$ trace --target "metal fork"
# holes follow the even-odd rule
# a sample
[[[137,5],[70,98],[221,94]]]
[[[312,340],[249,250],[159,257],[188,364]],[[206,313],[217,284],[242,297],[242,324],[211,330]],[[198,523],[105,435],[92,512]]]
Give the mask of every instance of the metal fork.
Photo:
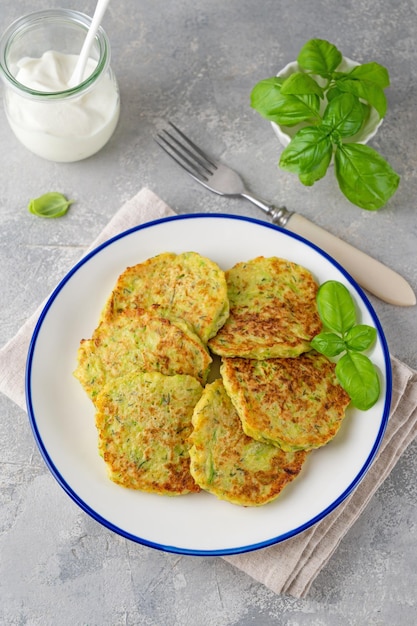
[[[164,129],[161,133],[157,134],[156,140],[159,146],[185,170],[191,177],[211,191],[223,196],[240,196],[247,199],[270,216],[273,223],[284,228],[293,213],[285,207],[277,207],[266,202],[257,197],[247,190],[240,175],[229,167],[215,160],[209,156],[172,123],[168,122],[170,127],[176,134]]]
[[[209,156],[173,124],[169,121],[170,131],[164,129],[155,138],[160,147],[173,159],[194,179],[208,189],[220,195],[229,196],[240,196],[247,199],[271,217],[273,223],[298,234],[314,243],[333,257],[343,266],[361,286],[388,303],[404,306],[416,305],[416,296],[408,283],[403,277],[373,258],[330,233],[297,213],[292,212],[284,207],[277,207],[261,200],[248,191],[238,173]]]

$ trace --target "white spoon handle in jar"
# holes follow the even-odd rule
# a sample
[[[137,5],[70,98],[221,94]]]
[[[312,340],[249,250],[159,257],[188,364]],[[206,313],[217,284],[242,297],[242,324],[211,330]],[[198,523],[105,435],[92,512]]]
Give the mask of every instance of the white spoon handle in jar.
[[[94,39],[110,0],[98,0],[94,14],[85,40],[83,45],[75,68],[69,82],[69,87],[74,87],[82,82],[85,69]]]

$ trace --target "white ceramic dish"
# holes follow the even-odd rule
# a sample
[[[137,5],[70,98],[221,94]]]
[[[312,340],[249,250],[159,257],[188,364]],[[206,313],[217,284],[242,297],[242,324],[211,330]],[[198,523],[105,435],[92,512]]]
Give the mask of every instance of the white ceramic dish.
[[[391,394],[391,374],[388,350],[381,326],[368,300],[359,287],[339,265],[324,253],[298,236],[261,221],[225,215],[206,215],[196,214],[163,219],[130,230],[107,242],[82,259],[59,284],[47,303],[39,319],[32,338],[27,361],[26,386],[28,412],[36,441],[51,472],[72,499],[96,520],[122,536],[146,545],[172,552],[199,555],[217,555],[243,552],[274,544],[299,533],[323,518],[339,505],[365,475],[379,446],[387,423]],[[107,478],[103,460],[98,456],[93,406],[72,373],[76,364],[76,355],[80,339],[90,336],[97,323],[100,311],[120,273],[127,267],[164,251],[182,252],[193,249],[214,260],[226,270],[238,261],[251,259],[259,255],[284,257],[309,267],[320,283],[331,278],[347,285],[355,300],[361,321],[376,326],[379,336],[371,356],[380,371],[382,390],[379,402],[366,413],[350,408],[341,430],[331,443],[310,455],[299,477],[285,489],[276,501],[260,508],[243,508],[221,501],[206,493],[171,498],[129,490],[116,485]]]

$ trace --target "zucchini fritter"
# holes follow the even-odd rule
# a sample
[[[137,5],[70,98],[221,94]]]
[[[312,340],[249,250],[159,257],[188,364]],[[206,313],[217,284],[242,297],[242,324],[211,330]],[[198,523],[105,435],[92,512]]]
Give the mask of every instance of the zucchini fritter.
[[[81,342],[78,352],[78,364],[74,374],[93,401],[103,386],[113,379],[135,371],[157,371],[165,375],[180,374],[193,375],[202,385],[206,382],[212,360],[205,346],[199,338],[184,321],[164,318],[156,313],[139,309],[122,311],[118,316],[101,322],[90,339]]]
[[[126,269],[119,277],[90,339],[82,340],[78,352],[78,364],[74,373],[95,405],[99,451],[105,462],[110,479],[121,486],[164,495],[178,495],[205,490],[224,500],[243,506],[259,506],[271,501],[299,474],[310,450],[324,445],[337,434],[350,399],[337,381],[334,363],[310,349],[310,341],[322,328],[316,304],[318,285],[309,271],[298,264],[276,257],[260,257],[237,264],[225,273],[212,261],[192,251],[178,254],[166,252]],[[216,355],[213,363],[208,348]],[[220,362],[220,370],[210,365]]]
[[[258,506],[268,503],[277,497],[285,486],[299,474],[307,454],[302,451],[286,452],[274,446],[256,441],[245,434],[237,413],[224,388],[222,381],[218,379],[205,387],[203,394],[194,410],[192,421],[194,429],[190,439],[192,446],[190,450],[190,470],[198,486],[222,499],[242,506]]]
[[[229,305],[225,275],[217,264],[195,252],[188,252],[177,254],[166,252],[149,259],[144,262],[128,268],[120,275],[102,314],[103,319],[109,319],[126,309],[138,308],[153,309],[163,316],[185,319],[205,344],[224,323],[229,313]]]
[[[99,438],[99,451],[105,461],[110,479],[125,487],[166,495],[180,495],[199,490],[190,473],[189,445],[188,438],[192,430],[192,412],[202,393],[202,387],[194,378],[186,375],[167,376],[155,373],[134,373],[114,380],[100,392],[96,399],[96,422]]]
[[[278,357],[294,357],[308,350],[310,341],[322,328],[316,304],[316,296],[318,285],[309,271],[296,263],[275,257],[258,257],[250,261],[239,263],[226,272],[230,310],[230,316],[215,337],[209,341],[209,347],[214,353],[224,357],[239,357],[260,359]]]
[[[334,364],[324,356],[313,351],[301,355],[297,358],[257,360],[236,358],[223,360],[220,370],[225,387],[239,415],[245,433],[257,440],[269,443],[280,447],[284,450],[308,450],[322,446],[335,436],[341,426],[350,398],[337,381]]]

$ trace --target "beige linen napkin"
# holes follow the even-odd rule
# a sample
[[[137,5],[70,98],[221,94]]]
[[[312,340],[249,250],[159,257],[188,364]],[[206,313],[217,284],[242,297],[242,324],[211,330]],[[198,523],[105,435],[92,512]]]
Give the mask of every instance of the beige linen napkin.
[[[314,579],[333,554],[343,537],[353,524],[378,488],[388,475],[407,446],[417,434],[417,373],[393,357],[392,361],[393,375],[393,395],[390,418],[384,438],[372,466],[355,490],[337,509],[313,527],[282,543],[258,551],[224,557],[227,561],[240,569],[275,592],[301,597],[306,595]],[[26,360],[29,344],[36,322],[42,309],[43,303],[18,332],[0,351],[0,391],[25,410],[24,384]],[[151,191],[145,188],[121,208],[90,247],[92,249],[112,236],[141,223],[172,215],[173,211]]]

